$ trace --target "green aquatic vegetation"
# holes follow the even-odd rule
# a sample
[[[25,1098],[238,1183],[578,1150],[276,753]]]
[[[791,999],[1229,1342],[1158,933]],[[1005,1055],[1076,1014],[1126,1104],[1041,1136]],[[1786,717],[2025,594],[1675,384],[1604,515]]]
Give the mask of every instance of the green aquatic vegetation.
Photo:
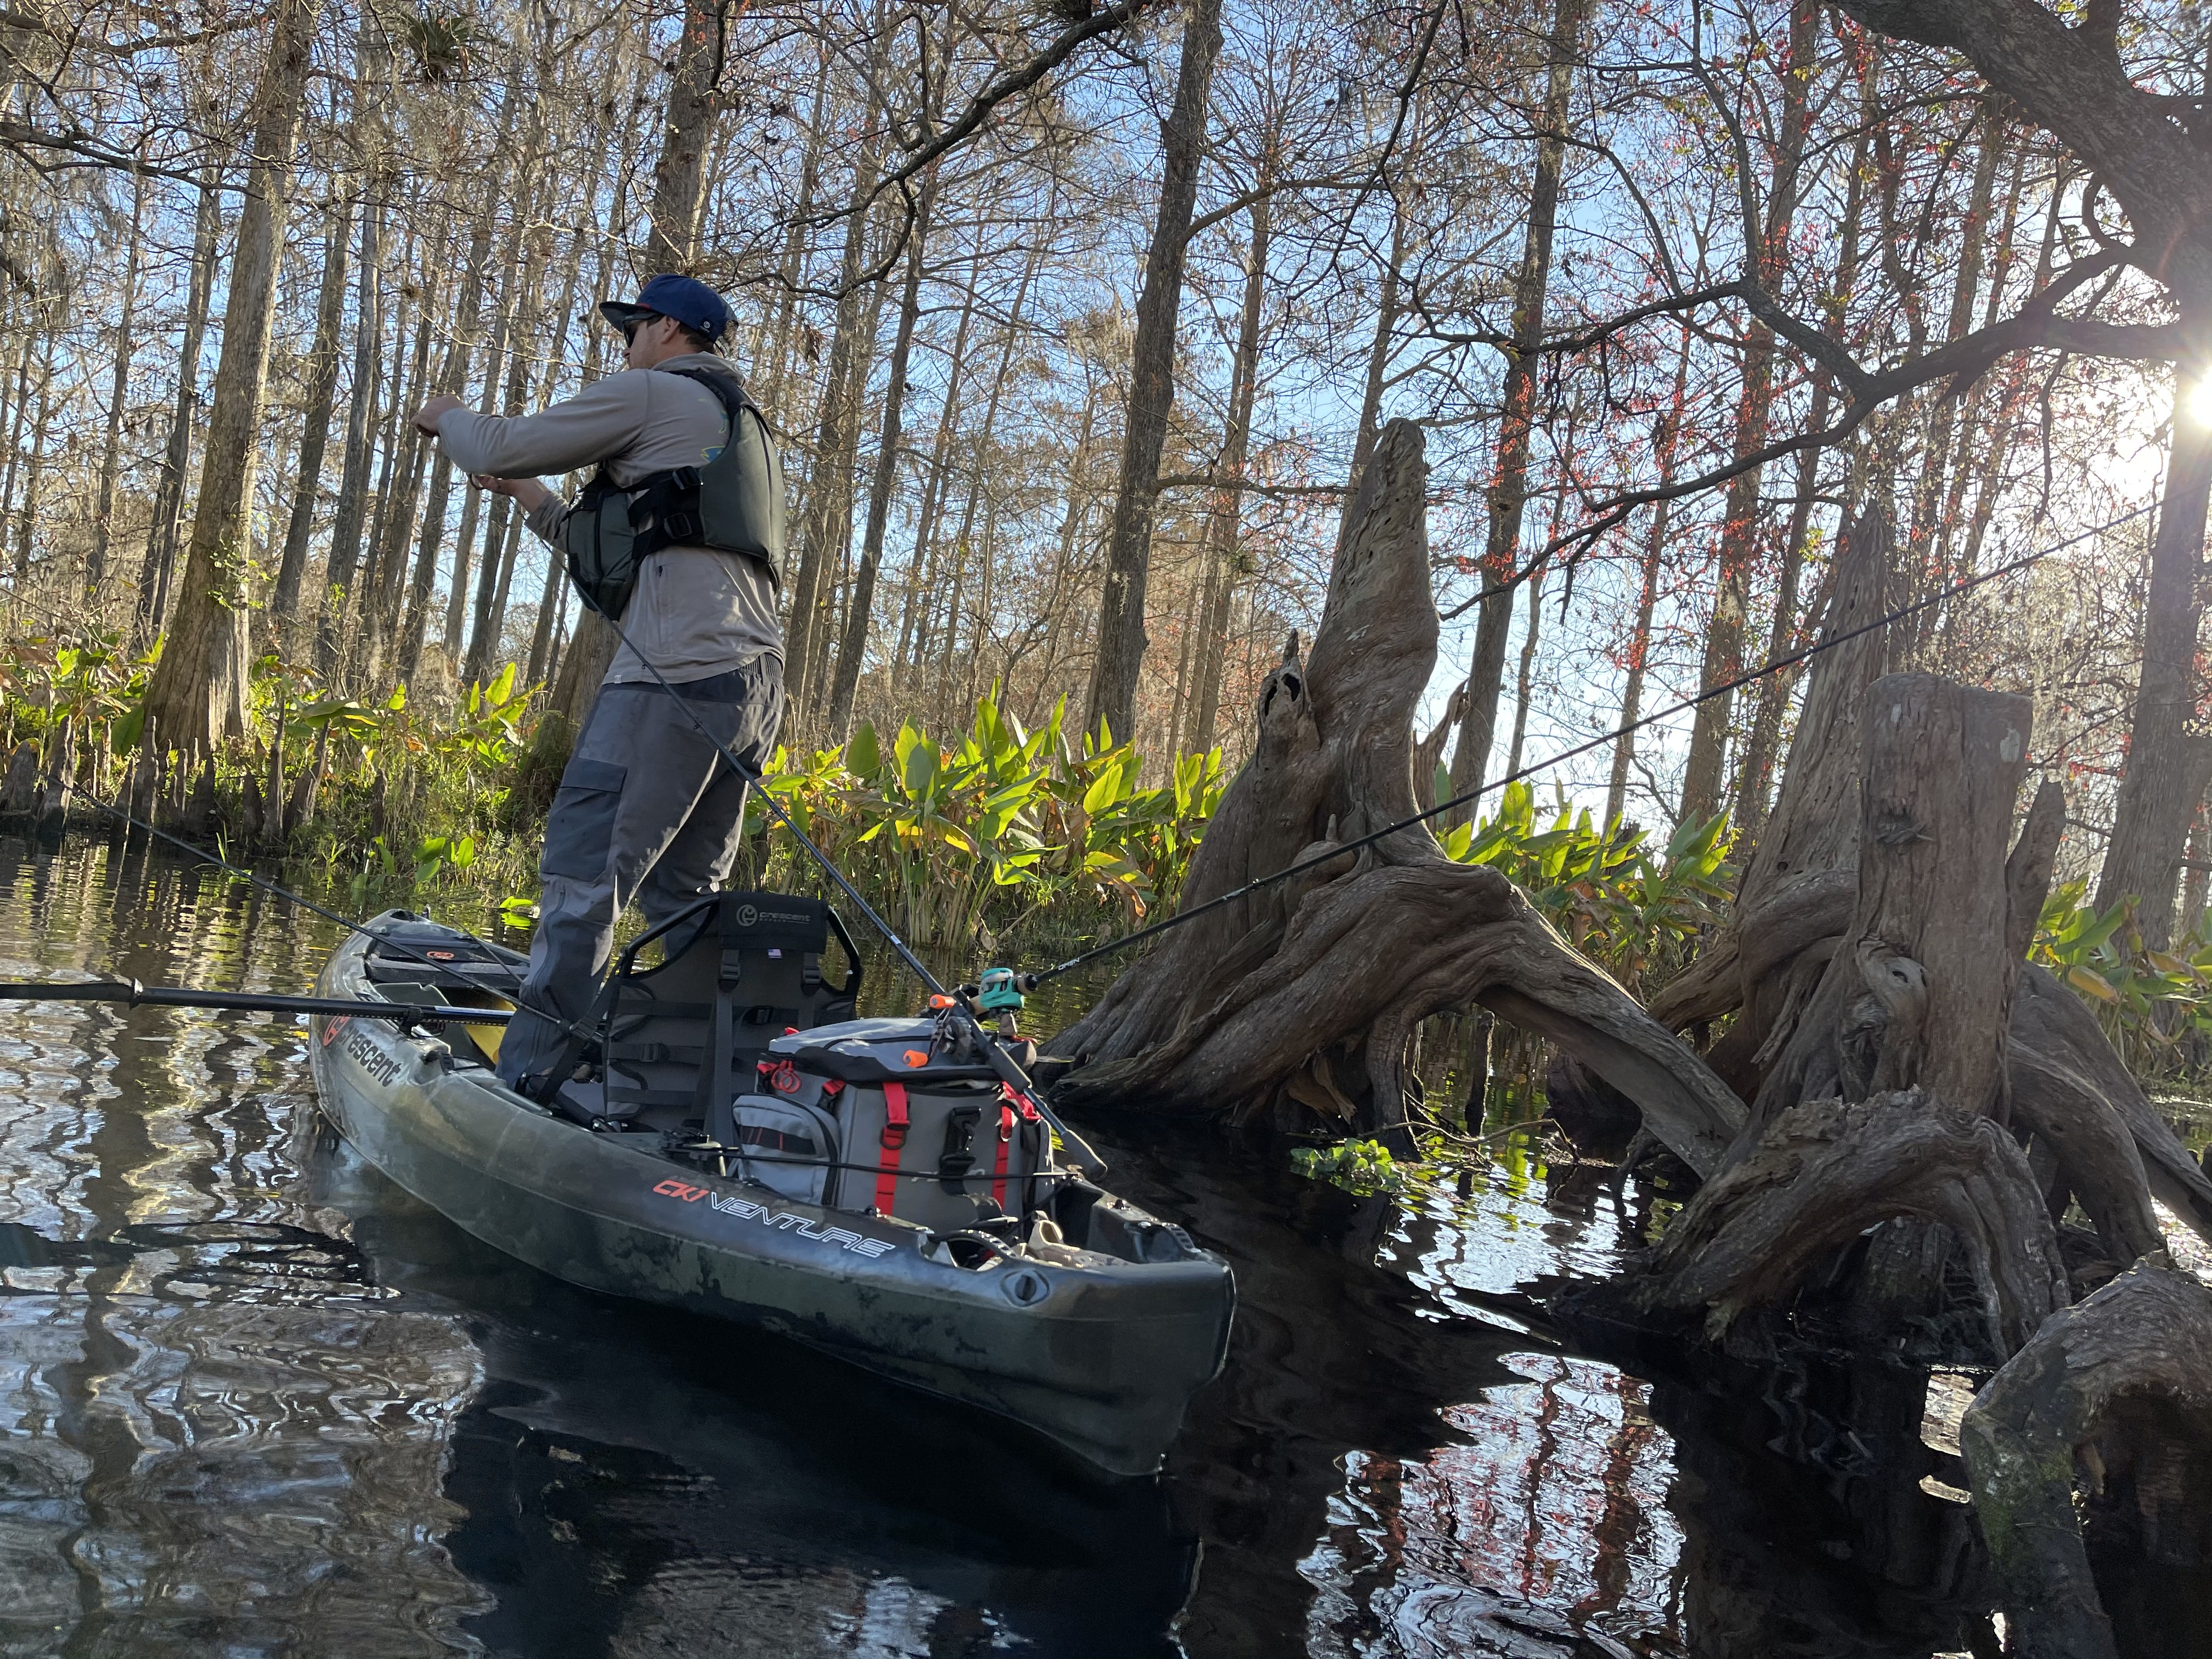
[[[956,953],[994,946],[1011,934],[1092,939],[1139,927],[1173,906],[1230,779],[1218,748],[1151,761],[1107,730],[1071,726],[1063,704],[1029,729],[992,687],[961,730],[933,733],[911,720],[884,731],[865,723],[836,748],[776,751],[765,772],[766,792],[918,945]],[[470,886],[513,896],[506,913],[520,920],[533,888],[538,823],[514,783],[536,724],[538,693],[509,663],[489,681],[434,699],[398,685],[374,695],[347,689],[271,653],[253,663],[243,731],[214,757],[212,810],[202,830],[234,854],[275,854],[320,866],[336,884],[383,896]],[[1640,996],[1680,967],[1733,887],[1725,820],[1686,824],[1660,847],[1632,824],[1599,824],[1564,802],[1540,816],[1534,791],[1518,782],[1503,790],[1492,817],[1443,834],[1448,856],[1499,869],[1571,943]],[[0,732],[47,746],[65,722],[88,787],[112,798],[145,745],[142,696],[161,645],[137,655],[112,634],[70,641],[44,635],[0,641]],[[812,889],[819,878],[757,797],[748,808],[745,880]],[[287,799],[264,801],[273,777]],[[1495,1069],[1515,1071],[1510,1048]]]
[[[779,750],[764,775],[765,788],[793,821],[864,889],[887,900],[903,933],[924,947],[963,947],[992,940],[1048,912],[1079,927],[1136,924],[1179,889],[1190,858],[1224,787],[1219,750],[1178,757],[1161,785],[1143,785],[1143,757],[1106,732],[1070,734],[1062,703],[1033,732],[1000,706],[994,691],[980,698],[968,729],[941,741],[908,721],[887,739],[865,722],[845,745],[799,756]],[[749,805],[746,832],[763,850],[759,868],[805,882],[812,874],[762,801]]]
[[[1560,933],[1638,997],[1686,964],[1702,929],[1722,921],[1737,876],[1727,859],[1732,838],[1726,815],[1685,823],[1660,849],[1652,848],[1644,830],[1617,819],[1600,828],[1588,810],[1572,808],[1561,795],[1551,822],[1540,825],[1534,790],[1523,781],[1505,787],[1492,817],[1445,831],[1440,841],[1446,855],[1463,863],[1488,865],[1510,878]]]
[[[2212,942],[2202,917],[2164,951],[2148,946],[2136,918],[2136,900],[2127,896],[2100,913],[2087,903],[2087,882],[2075,880],[2053,890],[2044,907],[2028,959],[2048,969],[2086,1001],[2130,1071],[2140,1078],[2196,1083],[2212,1074]]]
[[[1309,1179],[1324,1181],[1358,1195],[1402,1194],[1413,1182],[1411,1168],[1398,1162],[1382,1143],[1368,1139],[1350,1139],[1323,1147],[1298,1147],[1290,1153],[1293,1168]]]

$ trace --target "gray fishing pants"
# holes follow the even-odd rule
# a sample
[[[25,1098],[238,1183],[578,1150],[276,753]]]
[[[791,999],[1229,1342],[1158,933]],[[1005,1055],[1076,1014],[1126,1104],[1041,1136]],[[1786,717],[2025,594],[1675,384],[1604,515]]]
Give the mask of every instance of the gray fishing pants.
[[[561,1024],[588,1012],[611,958],[616,921],[633,899],[653,926],[720,889],[732,870],[741,840],[747,785],[721,758],[694,719],[756,774],[771,754],[783,703],[781,660],[770,656],[711,679],[677,685],[681,702],[657,684],[605,685],[600,690],[564,773],[548,818],[541,860],[540,912],[523,984],[523,1003],[501,1042],[497,1069],[501,1079],[533,1094],[545,1091],[568,1036]]]

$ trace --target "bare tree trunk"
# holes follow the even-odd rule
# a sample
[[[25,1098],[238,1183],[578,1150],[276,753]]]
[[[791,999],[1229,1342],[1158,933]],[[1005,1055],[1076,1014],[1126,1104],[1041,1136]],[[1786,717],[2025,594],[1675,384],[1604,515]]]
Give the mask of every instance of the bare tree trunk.
[[[1222,46],[1221,0],[1189,0],[1175,98],[1163,130],[1162,191],[1136,312],[1129,395],[1125,412],[1124,447],[1106,556],[1097,648],[1085,715],[1085,729],[1096,731],[1103,719],[1120,740],[1133,735],[1139,676],[1146,650],[1146,591],[1159,465],[1174,400],[1176,338],[1186,254],[1204,148],[1212,74]]]
[[[23,440],[31,405],[30,386],[33,361],[40,352],[45,332],[34,328],[26,331],[16,355],[15,385],[10,409],[9,428],[7,438],[8,455],[4,477],[0,477],[0,524],[12,513],[15,495],[15,487],[25,447]]]
[[[465,508],[457,570],[445,625],[445,648],[449,659],[460,661],[464,624],[469,615],[466,558],[474,544],[475,515],[481,503],[481,492],[471,490]],[[574,320],[583,257],[583,241],[574,243],[564,276],[557,322],[550,337],[556,344],[543,376],[544,398],[549,399],[563,368],[561,350]],[[480,635],[495,594],[503,613],[507,580],[514,554],[502,550],[500,537],[487,537],[485,575],[477,590],[476,615]],[[496,338],[485,369],[485,404],[492,404],[500,364],[513,325],[512,308],[501,307]],[[605,146],[594,144],[583,200],[595,201],[604,167]],[[490,671],[488,658],[471,638],[464,680],[481,681]],[[521,241],[518,234],[507,262],[510,285]],[[561,567],[559,557],[548,554],[556,582]],[[489,574],[495,568],[501,573],[495,580]]]
[[[562,563],[549,549],[546,577],[543,585],[529,656],[526,678],[531,684],[541,683],[548,672],[557,624],[562,617],[566,596]],[[506,556],[510,567],[514,556],[512,532]]]
[[[309,380],[305,404],[296,487],[281,559],[270,603],[270,626],[280,642],[299,608],[341,365],[340,340],[343,322],[352,204],[347,196],[334,191],[327,207],[326,243],[319,295],[316,332],[309,356]]]
[[[516,518],[510,497],[498,496],[491,503],[486,535],[486,559],[477,574],[471,626],[463,679],[474,684],[489,677],[500,642],[501,625],[493,614],[499,591],[503,548],[511,517]],[[507,384],[502,392],[495,374],[488,371],[484,401],[488,410],[508,415],[519,413],[526,386],[521,350],[510,347],[522,298],[509,288],[492,350],[492,362],[497,365],[505,356],[507,366]],[[509,276],[514,268],[511,254]]]
[[[1527,717],[1533,689],[1533,668],[1540,635],[1542,593],[1546,572],[1539,569],[1526,583],[1528,596],[1527,621],[1516,676],[1516,701],[1505,775],[1510,777],[1520,772],[1527,726]]]
[[[1593,0],[1557,0],[1549,40],[1547,85],[1522,264],[1516,281],[1510,348],[1505,371],[1497,459],[1489,490],[1490,522],[1477,579],[1486,587],[1498,588],[1517,570],[1536,392],[1536,347],[1540,344],[1575,65]],[[1504,588],[1480,604],[1468,682],[1468,699],[1449,773],[1452,796],[1468,795],[1482,787],[1494,738],[1513,608],[1513,592]],[[1449,816],[1452,822],[1471,821],[1472,805]]]
[[[840,294],[811,465],[806,481],[799,560],[791,588],[786,653],[787,726],[795,731],[808,722],[807,692],[829,648],[834,586],[833,565],[849,531],[854,465],[863,399],[875,345],[872,328],[863,329],[868,300],[861,279],[866,266],[872,213],[863,209],[878,176],[877,139],[872,136],[860,153],[840,273]]]
[[[765,368],[767,377],[762,406],[773,425],[788,426],[784,406],[789,383],[798,291],[806,264],[823,145],[831,126],[824,104],[832,53],[825,40],[819,51],[798,191],[780,268],[780,289]],[[757,375],[763,366],[757,361],[751,367]]]
[[[672,67],[662,140],[655,167],[648,235],[641,261],[645,276],[689,270],[695,258],[706,173],[705,161],[712,147],[718,110],[717,84],[722,66],[730,0],[686,0],[682,33]]]
[[[381,380],[383,185],[372,177],[362,216],[354,323],[356,331],[351,385],[338,491],[335,504],[324,589],[319,600],[317,654],[318,666],[325,676],[334,672],[341,653],[340,627],[347,601],[355,582],[367,512],[380,385]]]
[[[523,516],[507,497],[495,500],[487,544],[489,555],[482,572],[477,598],[477,611],[465,678],[474,684],[490,678],[503,640],[513,570],[523,528]],[[510,414],[520,411],[528,392],[527,359],[517,346],[509,351],[508,380],[502,406]],[[608,644],[599,672],[603,675],[611,660],[614,646],[611,630],[601,628]],[[548,396],[559,364],[549,362],[543,383]],[[558,549],[549,549],[548,558],[555,571],[566,569]],[[534,286],[519,304],[534,313],[537,297]],[[588,699],[569,717],[580,723],[589,707]]]
[[[1228,654],[1228,624],[1237,583],[1239,531],[1257,377],[1261,317],[1273,227],[1273,198],[1264,197],[1253,206],[1237,347],[1233,366],[1228,420],[1207,538],[1207,584],[1199,625],[1201,647],[1196,708],[1187,746],[1200,752],[1212,748],[1223,678]],[[1356,453],[1352,480],[1354,487],[1365,457]],[[1386,334],[1378,331],[1378,341],[1387,342]]]
[[[1785,258],[1798,196],[1798,174],[1808,128],[1809,91],[1822,9],[1816,0],[1793,0],[1790,52],[1781,72],[1781,136],[1764,226],[1759,225],[1750,179],[1741,180],[1747,234],[1745,257],[1749,277],[1770,286]],[[1706,634],[1699,690],[1710,690],[1741,675],[1752,572],[1757,558],[1761,520],[1759,501],[1763,469],[1753,466],[1730,483],[1723,512],[1712,617]],[[1723,800],[1725,748],[1734,708],[1734,693],[1712,697],[1696,707],[1684,775],[1680,815],[1685,821],[1708,817],[1719,810]],[[1754,320],[1746,328],[1742,386],[1732,449],[1738,459],[1753,453],[1765,444],[1774,391],[1775,343],[1771,330]]]
[[[441,234],[425,264],[416,349],[406,395],[394,402],[389,440],[396,458],[395,483],[380,519],[374,580],[364,575],[362,588],[367,599],[361,621],[366,652],[362,674],[371,685],[381,682],[403,621],[401,601],[407,549],[428,469],[433,445],[404,413],[427,396],[432,383],[431,356],[445,236]]]
[[[180,532],[185,484],[191,462],[193,416],[198,405],[198,383],[221,225],[219,175],[212,166],[204,171],[197,210],[182,347],[179,354],[178,393],[138,586],[137,624],[142,635],[159,632],[166,613],[166,596]]]
[[[149,683],[143,706],[186,755],[200,753],[243,726],[247,672],[246,514],[261,419],[285,203],[319,0],[280,0],[272,25],[269,53],[256,89],[254,145],[229,284],[201,489],[170,640]]]
[[[914,336],[920,318],[924,248],[937,194],[937,171],[933,166],[924,180],[908,237],[904,286],[885,391],[878,458],[859,565],[837,656],[826,725],[818,736],[829,744],[842,743],[849,728],[867,643],[874,593],[892,496],[899,468],[903,404]]]
[[[1008,314],[1005,340],[975,444],[969,489],[953,546],[955,565],[940,659],[939,679],[933,700],[934,716],[941,722],[949,712],[946,699],[958,647],[968,561],[977,509],[982,497],[984,479],[1005,391],[1009,381],[1031,286],[1041,268],[1044,245],[1041,241],[1030,255]]]
[[[1056,544],[1036,692],[1030,702],[1026,717],[1033,723],[1043,718],[1047,706],[1062,694],[1061,663],[1071,614],[1070,593],[1086,591],[1087,562],[1080,568],[1076,556],[1081,532],[1088,520],[1092,493],[1088,483],[1098,407],[1098,390],[1095,382],[1088,385],[1079,428],[1070,448],[1066,484],[1066,501]]]
[[[45,339],[36,413],[23,465],[24,491],[16,509],[15,575],[19,584],[28,575],[37,523],[40,489],[52,408],[54,362],[54,336],[48,332]]]
[[[133,316],[142,250],[147,179],[142,173],[134,179],[131,223],[127,249],[123,292],[129,301],[115,319],[116,346],[95,513],[94,541],[84,580],[88,592],[96,593],[104,578],[112,541],[113,513],[120,466],[122,428],[127,400],[133,337]]]
[[[2175,890],[2191,815],[2212,777],[2212,740],[2189,730],[2197,703],[2197,653],[2203,597],[2200,577],[2212,484],[2212,425],[2189,408],[2192,362],[2185,362],[2175,375],[2172,446],[2153,546],[2140,677],[2131,716],[2127,757],[2095,902],[2100,909],[2131,896],[2140,900],[2136,918],[2147,945],[2162,950],[2171,940]]]
[[[1375,330],[1367,360],[1361,410],[1348,482],[1355,490],[1380,428],[1382,403],[1389,381],[1389,368],[1394,345],[1393,335],[1400,313],[1401,271],[1407,252],[1405,215],[1394,191],[1392,194],[1391,244],[1389,260],[1382,274]]]
[[[427,612],[446,529],[453,475],[452,465],[441,450],[433,461],[428,504],[422,521],[404,621],[401,626],[399,676],[404,684],[416,679],[428,623]],[[453,336],[437,384],[441,392],[465,397],[480,327],[483,278],[489,260],[498,202],[495,190],[476,216],[453,323]],[[496,179],[507,162],[513,134],[515,102],[512,82],[501,97],[488,174]],[[457,628],[459,612],[466,587],[471,514],[465,508],[465,528],[456,544],[454,573],[448,606],[448,628]],[[526,143],[520,172],[525,182],[535,173],[536,144]],[[527,182],[514,204],[515,234],[519,241],[526,211]]]
[[[924,619],[921,614],[934,575],[935,532],[948,486],[953,434],[968,356],[967,347],[976,303],[981,259],[981,248],[970,260],[960,318],[947,367],[945,386],[904,586],[900,641],[894,660],[894,694],[903,688],[908,670],[923,655],[915,630]]]
[[[1754,836],[1765,816],[1771,774],[1782,721],[1796,676],[1793,670],[1772,672],[1761,684],[1751,731],[1746,744],[1738,787],[1735,820],[1741,835]],[[1767,641],[1766,661],[1776,661],[1791,647],[1800,633],[1799,596],[1821,450],[1810,447],[1799,453],[1796,495],[1784,536],[1784,550],[1774,612]],[[1826,422],[1831,391],[1825,375],[1815,388],[1808,424],[1817,430]]]
[[[1671,514],[1671,501],[1663,498],[1655,503],[1641,572],[1638,611],[1631,635],[1620,720],[1621,728],[1632,727],[1640,717],[1642,691],[1647,672],[1659,580]],[[1654,459],[1661,489],[1672,484],[1681,423],[1686,404],[1686,386],[1692,336],[1685,326],[1670,401],[1654,425]],[[1625,729],[1614,745],[1605,820],[1608,825],[1620,820],[1625,813],[1628,775],[1635,752],[1637,732]]]

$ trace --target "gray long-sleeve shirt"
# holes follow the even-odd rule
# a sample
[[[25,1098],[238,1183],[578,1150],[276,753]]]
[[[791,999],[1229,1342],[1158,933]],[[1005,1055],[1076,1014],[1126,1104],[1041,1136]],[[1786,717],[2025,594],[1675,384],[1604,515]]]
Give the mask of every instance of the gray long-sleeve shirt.
[[[665,370],[703,368],[735,378],[735,371],[720,356],[701,353],[674,357],[650,370],[623,370],[589,385],[574,397],[532,416],[500,418],[456,408],[438,422],[438,439],[447,457],[465,471],[512,478],[562,473],[603,464],[617,487],[632,488],[650,474],[711,460],[727,439],[729,422],[721,402],[708,388]],[[773,584],[760,561],[694,545],[672,545],[645,561],[621,625],[624,635],[673,684],[709,678],[781,650]],[[531,529],[557,550],[569,506],[556,495],[530,514]],[[605,683],[652,682],[653,676],[628,644],[613,659]]]

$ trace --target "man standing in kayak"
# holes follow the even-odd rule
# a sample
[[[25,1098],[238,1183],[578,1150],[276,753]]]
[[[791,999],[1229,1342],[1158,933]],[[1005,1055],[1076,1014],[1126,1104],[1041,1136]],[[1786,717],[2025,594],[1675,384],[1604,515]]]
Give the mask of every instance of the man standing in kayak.
[[[756,774],[769,757],[783,707],[782,661],[773,568],[765,558],[674,543],[646,555],[618,621],[624,638],[576,742],[549,815],[540,865],[543,893],[519,1011],[501,1041],[497,1073],[510,1086],[540,1099],[556,1090],[567,1036],[561,1024],[587,1014],[610,959],[616,921],[633,899],[653,924],[722,887],[739,848],[747,785],[722,762],[707,732]],[[702,466],[736,434],[734,416],[714,391],[678,371],[738,377],[717,349],[731,322],[720,296],[690,277],[661,275],[647,283],[635,304],[604,301],[599,311],[627,338],[626,367],[538,415],[506,418],[474,413],[449,394],[426,402],[415,421],[481,487],[511,496],[527,514],[531,530],[558,551],[574,505],[556,495],[537,477],[600,466],[617,491],[637,493],[678,469]]]

